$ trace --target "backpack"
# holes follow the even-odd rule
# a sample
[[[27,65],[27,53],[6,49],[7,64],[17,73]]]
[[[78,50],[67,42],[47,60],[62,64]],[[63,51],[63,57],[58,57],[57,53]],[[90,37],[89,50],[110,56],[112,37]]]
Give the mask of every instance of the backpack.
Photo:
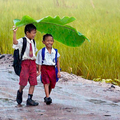
[[[57,49],[53,49],[56,51],[55,58],[55,66],[56,78],[56,82],[58,82],[59,78],[57,76],[58,71],[57,66],[57,56],[58,50]],[[46,47],[42,48],[42,64],[45,59],[45,48]]]
[[[25,37],[23,37],[23,44],[21,52],[21,56],[19,58],[19,49],[15,49],[14,51],[13,58],[13,66],[15,73],[19,76],[20,76],[21,68],[22,57],[23,57],[27,44],[27,41]],[[33,38],[33,40],[35,46],[35,41]]]

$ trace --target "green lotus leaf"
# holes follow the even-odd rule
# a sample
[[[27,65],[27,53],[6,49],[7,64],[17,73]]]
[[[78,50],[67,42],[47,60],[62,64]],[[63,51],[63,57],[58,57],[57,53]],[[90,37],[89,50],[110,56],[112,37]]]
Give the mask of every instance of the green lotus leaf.
[[[48,23],[52,23],[62,25],[64,25],[74,21],[76,19],[74,17],[70,17],[70,18],[65,16],[65,18],[64,16],[61,20],[59,16],[55,16],[54,18],[50,16],[48,16],[44,18],[36,21],[38,22],[36,23],[42,22],[40,23],[45,23],[43,22]]]
[[[13,20],[14,24],[14,26],[17,22],[21,22],[20,21],[19,19],[15,19]]]
[[[36,23],[37,21],[32,18],[31,17],[26,15],[27,16],[23,16],[22,20],[17,19],[13,20],[14,23],[16,27],[20,27],[31,23]]]
[[[65,24],[67,24],[74,21],[76,19],[73,17],[66,17],[66,16],[61,19],[59,16],[55,16],[55,17],[48,16],[44,18],[37,20],[35,20],[29,16],[25,15],[27,16],[23,16],[22,20],[16,19],[13,20],[14,23],[16,27],[18,27],[28,24],[32,23],[36,26],[37,30],[43,33],[47,33],[52,34],[55,40],[60,42],[68,46],[75,47],[77,47],[81,45],[85,40],[85,39],[89,41],[90,40],[86,38],[83,34],[79,32],[74,28],[68,25]]]
[[[53,35],[54,39],[68,46],[74,47],[78,47],[79,46],[85,41],[85,36],[81,34],[80,36],[77,31],[73,28],[67,25],[61,26],[63,25],[59,25],[48,23],[44,23],[44,24],[40,22],[38,23],[33,24],[37,27],[37,30],[43,33],[48,33]]]

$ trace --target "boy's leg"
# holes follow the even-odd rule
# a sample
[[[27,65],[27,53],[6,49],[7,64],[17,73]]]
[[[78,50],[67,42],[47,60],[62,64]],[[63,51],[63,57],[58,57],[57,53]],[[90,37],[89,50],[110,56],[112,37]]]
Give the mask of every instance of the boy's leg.
[[[51,86],[49,86],[49,96],[52,90]]]
[[[30,85],[29,89],[28,98],[26,104],[30,106],[37,106],[39,104],[33,100],[32,99],[35,86],[31,85]]]
[[[37,77],[36,68],[36,64],[34,60],[29,60],[29,76],[28,80],[30,84],[28,95],[28,100],[27,98],[26,104],[30,106],[36,106],[39,104],[33,100],[32,99],[33,94],[35,86],[36,84],[37,86]]]
[[[45,84],[44,86],[45,94],[48,99],[49,96],[49,84]]]
[[[29,94],[33,94],[35,86],[30,85],[29,90]]]
[[[25,87],[26,86],[21,86],[20,84],[19,88],[19,92],[22,92]]]
[[[45,101],[47,105],[51,104],[52,103],[52,99],[49,97],[51,90],[49,86],[51,85],[48,84],[44,84],[44,88],[46,96],[44,99],[44,103]]]
[[[28,78],[29,76],[28,77],[28,72],[26,72],[30,69],[27,67],[27,61],[22,61],[21,66],[21,70],[20,75],[19,84],[20,86],[18,92],[17,90],[17,95],[16,100],[18,104],[21,104],[22,102],[22,96],[24,87],[27,85]]]
[[[17,90],[17,95],[16,100],[19,105],[22,103],[22,98],[23,90],[25,86],[21,86],[21,84],[18,91]]]

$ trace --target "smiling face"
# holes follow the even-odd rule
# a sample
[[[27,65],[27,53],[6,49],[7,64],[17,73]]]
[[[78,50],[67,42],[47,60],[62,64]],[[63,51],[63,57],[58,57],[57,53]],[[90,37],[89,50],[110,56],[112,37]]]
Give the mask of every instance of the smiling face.
[[[49,36],[46,36],[44,41],[42,42],[45,44],[46,48],[51,49],[54,42],[53,37]]]
[[[33,40],[36,34],[36,29],[33,29],[33,30],[29,32],[28,30],[26,33],[27,39],[28,37],[31,41],[32,38]]]
[[[36,34],[36,27],[32,24],[27,24],[25,27],[24,31],[27,38],[28,38],[31,40],[32,38],[33,40]]]

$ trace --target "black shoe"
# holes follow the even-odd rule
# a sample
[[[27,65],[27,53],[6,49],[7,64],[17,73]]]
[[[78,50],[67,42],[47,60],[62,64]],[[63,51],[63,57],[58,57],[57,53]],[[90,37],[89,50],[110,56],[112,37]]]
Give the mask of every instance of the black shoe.
[[[26,104],[28,106],[36,106],[40,103],[33,101],[35,100],[29,99],[27,99]]]
[[[23,91],[21,92],[20,93],[18,89],[17,94],[16,100],[18,104],[21,104],[22,102],[22,97]]]
[[[46,97],[44,97],[44,102],[46,102]]]
[[[44,103],[45,101],[47,105],[50,105],[52,103],[52,99],[49,97],[47,98],[46,96],[44,99]]]

